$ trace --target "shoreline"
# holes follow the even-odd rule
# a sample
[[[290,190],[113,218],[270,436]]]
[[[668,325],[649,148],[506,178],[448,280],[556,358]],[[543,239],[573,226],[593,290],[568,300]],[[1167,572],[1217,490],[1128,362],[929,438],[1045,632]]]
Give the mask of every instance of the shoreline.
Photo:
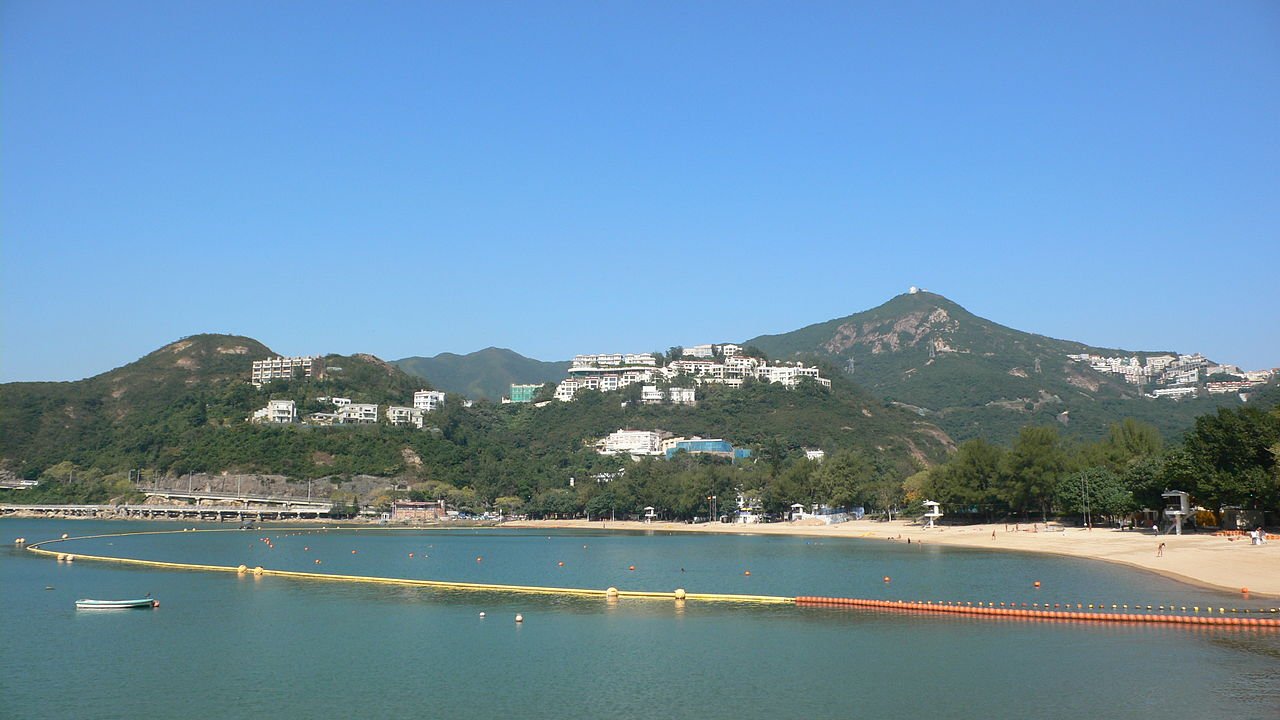
[[[254,525],[305,526],[336,526],[427,530],[459,528],[572,529],[638,533],[661,532],[802,536],[920,543],[991,551],[1045,554],[1118,564],[1159,575],[1193,586],[1235,593],[1247,588],[1249,598],[1280,599],[1280,540],[1253,547],[1247,537],[1229,537],[1200,534],[1154,536],[1149,531],[1133,530],[1068,528],[1042,523],[1008,525],[1001,523],[926,528],[911,520],[884,521],[863,519],[830,526],[810,521],[757,524],[650,522],[635,521],[537,520],[467,523],[401,524],[389,525],[365,520],[319,521],[307,519],[261,520]],[[159,522],[168,523],[191,522],[191,518],[138,518],[90,516],[54,516],[20,512],[5,514],[2,518]],[[1165,545],[1163,555],[1157,555],[1160,543]]]
[[[1153,573],[1193,586],[1238,593],[1247,588],[1249,598],[1280,599],[1280,542],[1274,541],[1253,547],[1246,536],[1232,538],[1202,534],[1156,536],[1147,531],[1133,530],[1068,528],[1044,523],[1007,525],[1003,523],[925,528],[911,520],[883,521],[865,519],[836,525],[808,524],[792,522],[760,524],[693,524],[669,522],[559,520],[509,521],[499,526],[509,528],[553,528],[640,532],[718,533],[825,537],[930,544],[962,548],[1055,555],[1118,564]],[[1161,542],[1165,545],[1163,554],[1158,554]]]

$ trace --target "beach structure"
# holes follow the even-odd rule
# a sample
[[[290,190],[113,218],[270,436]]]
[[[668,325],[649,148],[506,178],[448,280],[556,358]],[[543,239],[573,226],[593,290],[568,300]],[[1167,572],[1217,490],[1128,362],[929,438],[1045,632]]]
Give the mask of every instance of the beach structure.
[[[657,516],[654,506],[645,506],[644,511],[643,518],[645,523],[651,523]]]
[[[925,500],[923,504],[927,510],[922,517],[926,522],[925,527],[931,528],[936,526],[935,523],[936,519],[942,517],[944,513],[941,511],[940,502]]]
[[[1188,493],[1181,491],[1166,491],[1161,495],[1166,501],[1164,514],[1168,520],[1165,533],[1173,532],[1177,535],[1181,536],[1184,517],[1191,516],[1194,522],[1194,510],[1190,505]]]

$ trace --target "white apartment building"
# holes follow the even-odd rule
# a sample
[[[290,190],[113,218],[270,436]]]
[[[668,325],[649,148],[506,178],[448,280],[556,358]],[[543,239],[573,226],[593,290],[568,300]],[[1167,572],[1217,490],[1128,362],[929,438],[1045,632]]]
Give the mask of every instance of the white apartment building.
[[[340,424],[375,424],[378,419],[378,404],[351,403],[338,408],[335,414],[335,421]]]
[[[694,388],[669,388],[664,391],[653,385],[646,385],[642,387],[641,400],[642,404],[659,404],[667,400],[674,404],[687,405],[694,405],[696,401],[696,392]]]
[[[270,400],[265,408],[255,411],[249,420],[253,422],[279,423],[284,424],[296,422],[298,417],[294,400]]]
[[[1197,394],[1197,389],[1194,387],[1175,387],[1171,388],[1160,388],[1155,390],[1150,394],[1154,397],[1167,397],[1175,399],[1186,397],[1195,397]]]
[[[251,381],[256,387],[276,379],[289,379],[300,376],[307,378],[323,376],[323,360],[318,356],[303,356],[301,357],[278,357],[253,361]]]
[[[688,348],[684,348],[682,353],[683,357],[702,358],[712,358],[714,355],[714,346],[711,344],[701,344]]]
[[[823,386],[829,388],[831,384],[830,380],[821,378],[817,367],[806,367],[798,364],[791,366],[764,366],[758,369],[758,377],[769,382],[782,384],[788,388],[795,388],[800,382],[802,378],[811,378]]]
[[[596,443],[596,452],[605,455],[623,454],[638,455],[655,455],[660,454],[660,446],[664,433],[656,431],[630,430],[620,429]]]
[[[437,409],[445,400],[446,394],[440,391],[424,390],[414,392],[413,405],[414,408],[425,412],[431,412]]]
[[[389,422],[394,425],[405,426],[411,425],[420,429],[424,427],[425,423],[425,411],[421,409],[401,406],[389,406],[386,412],[386,417]]]

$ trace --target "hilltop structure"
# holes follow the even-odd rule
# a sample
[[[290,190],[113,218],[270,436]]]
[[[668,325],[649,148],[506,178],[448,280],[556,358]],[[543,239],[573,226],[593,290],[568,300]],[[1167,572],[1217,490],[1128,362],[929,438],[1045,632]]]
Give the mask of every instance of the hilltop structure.
[[[301,356],[299,357],[276,357],[252,361],[251,382],[256,388],[277,379],[291,379],[296,377],[315,378],[323,377],[324,365],[322,356]]]

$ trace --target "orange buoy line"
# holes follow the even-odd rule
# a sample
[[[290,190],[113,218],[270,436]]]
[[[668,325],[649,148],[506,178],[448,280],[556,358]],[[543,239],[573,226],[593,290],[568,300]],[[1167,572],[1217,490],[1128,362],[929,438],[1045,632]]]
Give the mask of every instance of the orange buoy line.
[[[1182,624],[1280,628],[1280,617],[1227,617],[1220,607],[1217,615],[1212,615],[1213,608],[1206,608],[1208,615],[1169,615],[1138,613],[1118,613],[1002,607],[923,601],[892,601],[848,598],[801,596],[794,599],[797,606],[812,606],[887,610],[899,612],[921,612],[1011,618],[1123,623]]]

